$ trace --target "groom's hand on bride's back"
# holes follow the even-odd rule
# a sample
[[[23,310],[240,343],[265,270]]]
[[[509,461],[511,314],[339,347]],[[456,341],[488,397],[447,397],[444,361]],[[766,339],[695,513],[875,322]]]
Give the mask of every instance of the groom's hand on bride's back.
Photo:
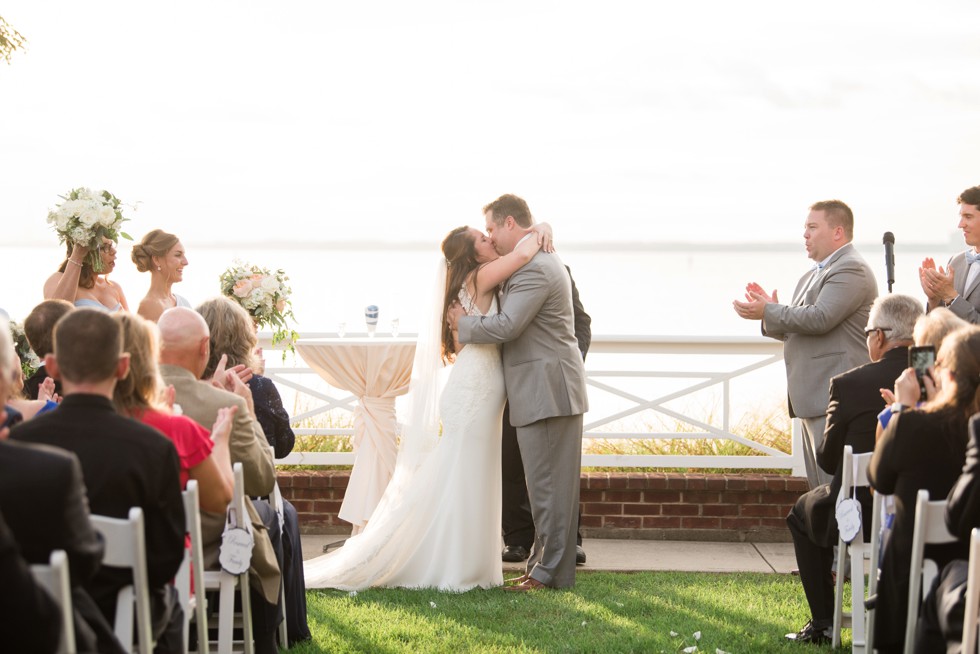
[[[453,332],[457,332],[457,327],[458,319],[465,314],[463,309],[459,302],[453,302],[450,306],[447,312],[447,323]]]

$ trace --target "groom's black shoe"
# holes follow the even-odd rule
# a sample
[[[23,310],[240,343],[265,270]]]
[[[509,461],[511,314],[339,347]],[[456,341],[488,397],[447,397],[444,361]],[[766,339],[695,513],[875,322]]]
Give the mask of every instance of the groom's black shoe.
[[[586,553],[581,545],[576,545],[576,565],[585,565],[587,558]]]
[[[526,560],[529,556],[529,550],[523,546],[519,545],[506,545],[502,551],[502,561],[507,562],[521,562]]]

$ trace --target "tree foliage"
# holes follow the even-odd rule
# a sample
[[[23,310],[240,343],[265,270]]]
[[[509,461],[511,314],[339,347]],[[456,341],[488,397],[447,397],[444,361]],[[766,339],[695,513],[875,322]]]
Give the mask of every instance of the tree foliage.
[[[0,59],[10,63],[13,53],[19,50],[24,50],[26,43],[26,38],[15,29],[0,15]]]

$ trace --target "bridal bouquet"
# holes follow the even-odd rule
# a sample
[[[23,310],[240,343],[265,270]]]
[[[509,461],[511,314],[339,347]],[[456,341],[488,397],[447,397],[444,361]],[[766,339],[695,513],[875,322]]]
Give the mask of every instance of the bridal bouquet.
[[[23,327],[20,323],[10,320],[9,326],[12,339],[21,364],[21,368],[25,379],[29,378],[41,365],[39,358],[34,352],[28,342]]]
[[[258,327],[269,327],[273,329],[273,344],[286,343],[283,354],[285,358],[285,348],[294,352],[293,343],[299,335],[287,325],[286,318],[295,320],[290,299],[291,289],[286,283],[289,278],[281,268],[273,273],[267,269],[238,261],[220,275],[221,292],[242,306],[250,315]]]
[[[96,273],[104,272],[100,248],[105,237],[117,243],[120,236],[132,240],[128,234],[120,231],[121,224],[129,219],[123,218],[120,200],[106,190],[94,192],[87,188],[75,188],[67,196],[60,196],[64,201],[48,214],[47,222],[53,225],[61,243],[68,241],[81,245],[89,249],[86,261]]]

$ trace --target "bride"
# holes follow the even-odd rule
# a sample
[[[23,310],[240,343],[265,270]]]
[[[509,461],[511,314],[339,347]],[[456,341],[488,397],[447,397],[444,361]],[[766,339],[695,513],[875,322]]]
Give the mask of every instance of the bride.
[[[446,311],[458,301],[469,315],[486,315],[497,311],[496,288],[524,265],[543,247],[551,251],[551,227],[545,224],[534,227],[538,239],[527,239],[511,253],[499,258],[490,239],[474,227],[457,227],[444,238],[437,282],[441,297],[428,316],[429,324],[419,335],[411,388],[411,416],[403,432],[395,472],[381,500],[363,531],[349,538],[341,549],[304,563],[307,588],[361,589],[373,586],[440,589],[459,592],[502,585],[500,518],[501,511],[500,440],[505,391],[498,345],[459,345],[447,325]],[[438,371],[445,363],[453,363],[444,391],[439,396]]]

